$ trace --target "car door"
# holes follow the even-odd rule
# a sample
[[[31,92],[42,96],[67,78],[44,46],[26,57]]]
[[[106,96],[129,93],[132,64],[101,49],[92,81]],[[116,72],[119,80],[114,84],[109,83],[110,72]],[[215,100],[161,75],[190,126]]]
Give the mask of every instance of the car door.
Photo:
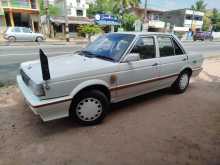
[[[23,40],[26,41],[33,41],[34,40],[32,32],[29,28],[24,27],[22,28],[23,34]]]
[[[160,59],[159,57],[160,63],[160,80],[161,78],[160,85],[162,87],[168,87],[172,85],[172,84],[177,78],[179,74],[184,67],[187,63],[187,56],[184,51],[178,43],[173,37],[169,36],[157,36],[158,45],[159,49]]]
[[[143,37],[138,38],[133,48],[132,48],[130,53],[139,53],[140,57],[140,60],[131,62],[121,62],[119,65],[119,71],[117,75],[118,80],[116,90],[116,95],[118,100],[121,100],[129,98],[152,91],[152,90],[158,86],[158,82],[152,80],[155,80],[159,75],[158,61],[156,48],[155,43],[155,38],[156,37],[152,36],[147,37],[143,36]]]

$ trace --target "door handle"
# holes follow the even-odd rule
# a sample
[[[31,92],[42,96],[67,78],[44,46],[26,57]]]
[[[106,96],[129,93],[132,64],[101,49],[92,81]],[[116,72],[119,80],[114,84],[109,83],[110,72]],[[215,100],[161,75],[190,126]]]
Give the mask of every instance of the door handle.
[[[158,64],[159,63],[155,63],[151,66],[157,66]]]

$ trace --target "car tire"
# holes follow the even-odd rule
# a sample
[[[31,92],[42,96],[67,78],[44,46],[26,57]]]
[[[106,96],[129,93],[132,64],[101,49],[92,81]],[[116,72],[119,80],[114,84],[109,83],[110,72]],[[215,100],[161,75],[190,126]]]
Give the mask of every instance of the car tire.
[[[37,37],[36,40],[36,42],[42,42],[43,41],[43,37]]]
[[[184,72],[180,73],[180,74],[177,79],[172,86],[172,90],[173,89],[175,93],[184,93],[188,87],[190,79],[190,73],[188,72]]]
[[[78,122],[79,124],[88,125],[93,125],[102,122],[106,115],[109,109],[109,101],[105,94],[102,92],[98,90],[88,90],[90,91],[85,91],[81,93],[74,98],[70,107],[70,117],[74,120]]]
[[[16,40],[17,39],[13,36],[9,36],[8,39],[9,42],[15,42]]]

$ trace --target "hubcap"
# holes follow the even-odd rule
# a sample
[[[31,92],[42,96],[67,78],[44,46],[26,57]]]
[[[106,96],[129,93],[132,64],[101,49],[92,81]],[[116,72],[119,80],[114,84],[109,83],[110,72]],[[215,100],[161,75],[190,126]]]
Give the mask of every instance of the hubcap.
[[[183,74],[180,79],[180,89],[182,89],[182,90],[186,88],[188,84],[188,79],[189,79],[187,74]]]
[[[101,102],[97,99],[93,98],[87,98],[82,100],[81,100],[76,107],[76,113],[79,118],[80,119],[84,121],[91,121],[95,120],[101,116],[102,110],[102,106]]]

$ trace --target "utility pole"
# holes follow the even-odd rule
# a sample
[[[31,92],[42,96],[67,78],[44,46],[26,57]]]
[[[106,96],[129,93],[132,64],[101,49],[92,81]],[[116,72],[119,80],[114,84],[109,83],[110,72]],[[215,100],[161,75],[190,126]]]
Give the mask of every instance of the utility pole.
[[[44,5],[45,9],[46,21],[46,30],[44,27],[44,32],[48,37],[49,35],[49,15],[48,11],[49,1],[47,0],[45,0]]]
[[[66,42],[69,42],[70,41],[69,36],[69,32],[68,19],[68,13],[67,9],[68,11],[67,6],[67,2],[68,1],[64,0],[64,4],[65,18],[65,34]]]
[[[147,13],[148,12],[147,7],[148,1],[146,0],[145,1],[145,7],[144,20],[143,29],[144,31],[148,31],[148,19],[147,16],[148,18]]]

